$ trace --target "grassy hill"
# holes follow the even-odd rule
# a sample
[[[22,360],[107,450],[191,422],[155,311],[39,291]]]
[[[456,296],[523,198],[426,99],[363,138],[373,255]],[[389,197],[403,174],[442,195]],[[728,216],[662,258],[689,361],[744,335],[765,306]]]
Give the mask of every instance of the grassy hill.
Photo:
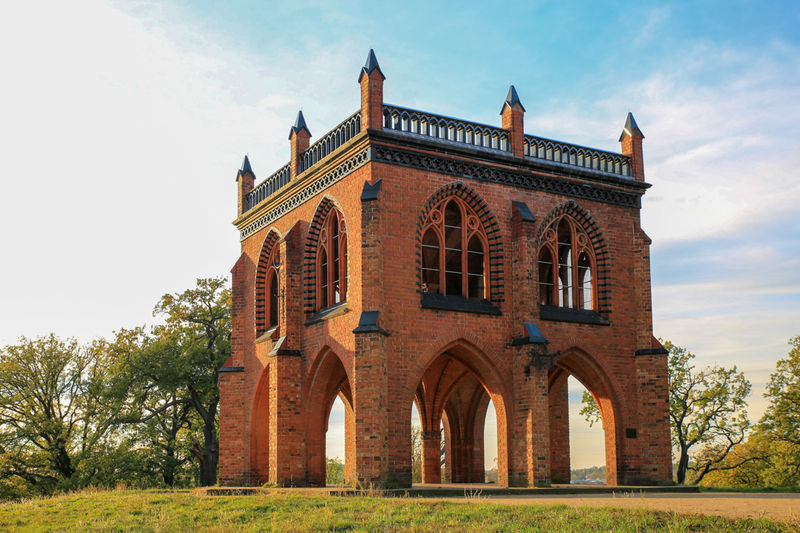
[[[465,503],[405,498],[339,497],[277,493],[246,496],[212,497],[189,491],[111,491],[107,492],[86,492],[0,505],[0,531],[220,531],[376,531],[567,531],[585,532],[590,531],[789,531],[783,525],[765,520],[738,520],[658,512],[525,505],[517,506],[488,503],[484,500],[470,498]]]

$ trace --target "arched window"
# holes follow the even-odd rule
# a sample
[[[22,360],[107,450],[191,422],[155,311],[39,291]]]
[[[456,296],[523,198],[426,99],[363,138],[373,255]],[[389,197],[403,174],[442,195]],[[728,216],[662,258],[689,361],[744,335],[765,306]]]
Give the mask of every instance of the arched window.
[[[597,309],[595,296],[593,272],[595,268],[595,259],[590,240],[585,230],[571,217],[564,215],[551,223],[544,232],[543,242],[539,251],[538,264],[539,304],[546,305],[590,310]]]
[[[318,309],[331,306],[346,300],[347,284],[347,237],[344,219],[336,209],[331,209],[321,227],[317,252],[317,304]]]
[[[422,234],[422,287],[425,292],[462,296],[474,299],[485,299],[489,297],[486,277],[488,270],[487,238],[483,227],[478,217],[473,210],[458,198],[447,198],[430,210]]]
[[[257,337],[262,335],[279,324],[279,299],[280,287],[279,274],[280,266],[278,238],[277,233],[270,233],[265,241],[258,264],[256,279],[256,306],[255,313]]]

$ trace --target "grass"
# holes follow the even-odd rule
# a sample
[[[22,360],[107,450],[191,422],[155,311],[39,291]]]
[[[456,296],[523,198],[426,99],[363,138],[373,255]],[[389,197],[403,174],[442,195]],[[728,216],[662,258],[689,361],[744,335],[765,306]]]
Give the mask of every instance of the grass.
[[[698,488],[700,492],[730,492],[753,493],[800,493],[800,487],[715,487],[699,486]]]
[[[0,504],[0,531],[163,531],[218,532],[241,531],[435,531],[572,531],[584,533],[593,531],[636,532],[652,531],[691,532],[715,531],[728,532],[795,531],[798,524],[785,524],[764,519],[749,520],[637,510],[619,510],[604,508],[572,508],[565,506],[510,505],[491,504],[479,499],[461,503],[405,498],[339,497],[296,494],[258,494],[247,496],[205,496],[189,491],[120,491],[84,492],[22,502]]]

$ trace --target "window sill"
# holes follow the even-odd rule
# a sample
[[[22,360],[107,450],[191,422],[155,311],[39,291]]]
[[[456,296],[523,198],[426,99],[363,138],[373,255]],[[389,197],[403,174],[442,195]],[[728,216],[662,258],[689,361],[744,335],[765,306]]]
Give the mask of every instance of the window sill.
[[[543,320],[567,322],[609,326],[610,322],[596,311],[543,305],[539,304],[540,318]]]
[[[496,315],[501,315],[501,309],[485,299],[477,300],[465,298],[461,296],[445,295],[430,293],[422,293],[421,304],[421,308],[444,310],[479,314]]]
[[[345,300],[334,305],[320,310],[305,321],[305,325],[307,326],[328,320],[344,314],[348,311]]]
[[[265,332],[255,339],[255,344],[259,344],[268,340],[276,340],[279,336],[277,332],[278,328],[278,324],[269,329],[265,331]]]

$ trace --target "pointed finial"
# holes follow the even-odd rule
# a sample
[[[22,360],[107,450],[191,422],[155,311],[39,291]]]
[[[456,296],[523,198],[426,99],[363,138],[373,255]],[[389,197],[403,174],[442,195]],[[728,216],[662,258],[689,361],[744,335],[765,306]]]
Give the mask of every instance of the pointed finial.
[[[381,77],[381,78],[385,80],[385,77],[379,65],[375,54],[373,49],[370,49],[364,66],[359,76],[359,82],[364,74],[368,76],[372,74],[373,71],[377,70]]]
[[[241,167],[237,173],[237,181],[240,176],[243,176],[249,173],[255,178],[255,174],[252,169],[248,156],[246,154],[242,163]]]
[[[510,85],[509,90],[507,96],[500,113],[501,115],[507,104],[511,108],[518,104],[524,113],[525,109],[521,102],[514,86],[515,85]]]
[[[290,131],[289,137],[291,140],[292,133],[297,134],[302,130],[305,130],[311,137],[311,133],[307,126],[301,109],[298,113],[295,123],[292,127]]]
[[[625,135],[631,136],[632,137],[635,132],[639,134],[643,140],[644,135],[639,128],[631,112],[627,114],[625,125],[619,139],[621,142]]]

